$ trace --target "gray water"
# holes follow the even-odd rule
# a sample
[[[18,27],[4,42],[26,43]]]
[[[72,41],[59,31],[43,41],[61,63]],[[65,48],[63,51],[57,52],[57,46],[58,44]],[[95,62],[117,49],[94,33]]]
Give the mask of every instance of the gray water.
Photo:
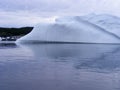
[[[3,43],[1,44],[0,45],[0,90],[120,90],[120,45],[114,45],[94,44],[31,44],[17,45],[13,43],[6,43],[8,44]]]

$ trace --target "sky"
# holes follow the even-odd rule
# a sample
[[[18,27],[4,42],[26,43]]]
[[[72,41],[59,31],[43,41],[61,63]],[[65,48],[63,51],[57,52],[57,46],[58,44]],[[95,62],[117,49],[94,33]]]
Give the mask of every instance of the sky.
[[[78,16],[85,15],[93,13],[98,14],[109,14],[117,16],[120,16],[120,0],[0,0],[0,26],[3,27],[14,27],[29,26],[33,26],[38,23],[43,22],[53,22],[56,17],[63,16]]]

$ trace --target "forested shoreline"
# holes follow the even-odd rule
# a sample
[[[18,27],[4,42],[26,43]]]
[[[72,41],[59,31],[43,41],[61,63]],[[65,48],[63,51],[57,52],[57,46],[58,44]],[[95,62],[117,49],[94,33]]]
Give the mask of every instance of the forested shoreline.
[[[14,28],[8,28],[0,27],[0,36],[3,41],[5,41],[9,40],[7,41],[12,40],[16,40],[16,39],[21,37],[31,32],[33,28],[34,27],[28,27]]]

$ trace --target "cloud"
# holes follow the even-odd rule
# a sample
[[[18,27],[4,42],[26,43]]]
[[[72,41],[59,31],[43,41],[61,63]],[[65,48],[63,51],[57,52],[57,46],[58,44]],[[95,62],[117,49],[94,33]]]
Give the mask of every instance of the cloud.
[[[32,14],[28,12],[7,12],[1,11],[0,14],[0,27],[18,27],[29,26],[33,26],[37,24],[43,22],[41,23],[48,22],[54,22],[56,17],[41,17],[36,14]]]
[[[43,20],[43,17],[47,17],[47,18],[51,16],[58,16],[81,15],[85,15],[91,13],[101,14],[102,13],[110,14],[120,16],[120,10],[119,12],[120,6],[120,0],[87,0],[23,0],[25,1],[19,0],[0,0],[0,18],[1,19],[0,23],[2,27],[2,22],[4,22],[3,24],[10,22],[11,24],[12,20],[16,25],[17,22],[21,22],[22,21],[24,25],[27,23],[34,25],[33,21],[34,22],[37,22]],[[1,15],[4,11],[4,16]],[[34,19],[31,19],[32,18]]]
[[[120,0],[98,0],[100,1],[96,0],[23,0],[25,1],[17,0],[0,0],[0,7],[2,10],[11,11],[19,11],[23,10],[22,11],[26,10],[27,11],[41,13],[45,13],[49,14],[50,13],[57,14],[57,15],[61,13],[63,14],[72,13],[77,13],[81,14],[93,12],[99,13],[97,12],[112,12],[119,13],[120,15],[120,12],[118,11],[120,7]]]
[[[22,10],[26,10],[30,11],[28,10],[32,11],[36,10],[34,11],[38,11],[42,12],[40,11],[44,12],[45,11],[46,12],[47,10],[47,12],[60,10],[63,9],[67,8],[67,5],[65,1],[64,0],[58,1],[60,0],[24,0],[24,2],[23,2],[20,0],[0,0],[0,8],[3,8],[1,9],[11,11]]]

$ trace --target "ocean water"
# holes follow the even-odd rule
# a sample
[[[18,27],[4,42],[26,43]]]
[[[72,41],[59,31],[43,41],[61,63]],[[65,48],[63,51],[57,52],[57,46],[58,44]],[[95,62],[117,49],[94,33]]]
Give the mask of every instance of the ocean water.
[[[120,90],[120,45],[104,44],[54,44],[47,43],[35,44],[24,44],[18,45],[14,43],[1,43],[0,46],[0,90]]]

